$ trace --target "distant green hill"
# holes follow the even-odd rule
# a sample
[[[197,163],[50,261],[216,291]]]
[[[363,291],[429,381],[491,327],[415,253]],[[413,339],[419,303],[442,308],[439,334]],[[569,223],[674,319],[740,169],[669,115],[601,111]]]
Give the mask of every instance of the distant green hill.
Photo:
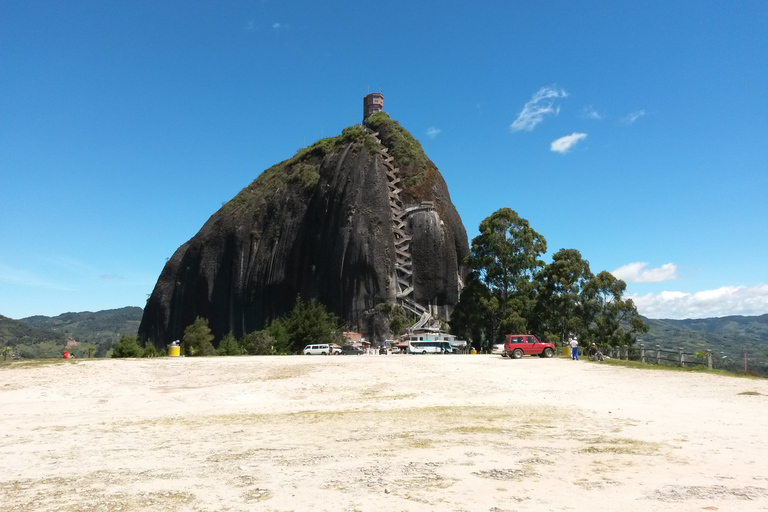
[[[13,346],[17,355],[21,357],[60,357],[67,342],[73,340],[81,345],[70,347],[70,351],[82,357],[88,345],[93,346],[93,357],[104,357],[123,333],[133,335],[137,334],[143,311],[140,307],[127,307],[118,309],[93,312],[65,313],[56,317],[36,316],[15,320],[0,316],[0,344]]]
[[[750,369],[768,368],[768,314],[759,316],[732,316],[717,318],[676,320],[666,319],[643,319],[650,327],[649,332],[639,336],[639,342],[651,347],[658,345],[666,349],[683,348],[685,352],[693,352],[711,350],[718,361],[718,366],[728,369],[743,369],[744,350],[746,349]]]
[[[66,336],[62,333],[53,331],[47,329],[35,327],[21,321],[11,319],[0,315],[0,345],[32,344],[44,342],[60,343],[64,344],[66,340]]]

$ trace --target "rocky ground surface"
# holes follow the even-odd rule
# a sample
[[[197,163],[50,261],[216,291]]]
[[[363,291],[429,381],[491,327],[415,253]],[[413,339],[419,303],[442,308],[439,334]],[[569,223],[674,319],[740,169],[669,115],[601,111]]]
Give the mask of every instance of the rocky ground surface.
[[[768,446],[764,421],[768,416],[768,381],[703,374],[629,369],[561,358],[509,360],[493,355],[378,356],[333,356],[166,358],[151,360],[81,360],[0,365],[0,511],[330,511],[474,511],[483,512],[559,510],[621,511],[768,510]]]

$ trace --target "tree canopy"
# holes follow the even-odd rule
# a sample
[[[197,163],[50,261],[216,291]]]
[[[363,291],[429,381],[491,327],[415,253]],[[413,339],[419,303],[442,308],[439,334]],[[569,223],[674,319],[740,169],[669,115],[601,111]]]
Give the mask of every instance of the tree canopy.
[[[631,300],[621,298],[627,284],[605,271],[594,276],[588,263],[576,249],[561,249],[552,256],[552,261],[546,265],[541,258],[547,249],[546,240],[512,209],[502,208],[483,220],[479,227],[480,235],[473,239],[467,262],[473,269],[452,315],[451,324],[454,333],[473,341],[477,348],[488,349],[491,344],[501,342],[506,333],[535,333],[540,339],[565,341],[575,335],[582,344],[593,341],[616,345],[633,343],[635,334],[646,329]]]

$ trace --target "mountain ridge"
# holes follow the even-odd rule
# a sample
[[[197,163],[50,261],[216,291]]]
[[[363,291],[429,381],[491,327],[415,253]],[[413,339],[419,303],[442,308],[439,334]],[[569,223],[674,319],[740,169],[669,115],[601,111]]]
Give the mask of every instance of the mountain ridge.
[[[750,357],[768,360],[768,314],[754,316],[738,315],[700,319],[654,319],[642,317],[650,328],[649,332],[641,335],[638,342],[650,347],[657,345],[667,348],[683,347],[688,352],[712,350],[720,357],[726,356],[734,360],[743,358],[743,351],[745,347]],[[143,309],[137,306],[91,312],[70,312],[52,317],[37,315],[16,320],[0,315],[0,346],[32,345],[42,343],[51,343],[63,349],[67,342],[67,337],[81,343],[85,343],[98,338],[99,333],[106,336],[107,340],[116,340],[123,333],[136,336]],[[103,351],[99,350],[98,358],[104,356],[112,345],[107,343]],[[101,325],[87,319],[102,318]],[[58,352],[51,357],[60,357]]]

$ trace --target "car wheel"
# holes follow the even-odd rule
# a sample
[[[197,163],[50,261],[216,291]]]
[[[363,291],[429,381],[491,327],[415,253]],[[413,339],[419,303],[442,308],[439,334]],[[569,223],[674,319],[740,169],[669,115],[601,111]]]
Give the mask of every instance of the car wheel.
[[[522,349],[518,349],[520,348],[514,350],[512,355],[515,359],[519,359],[523,357],[523,353]]]
[[[424,351],[423,350],[422,354],[426,354],[428,352]]]
[[[542,354],[542,357],[547,358],[551,358],[553,355],[553,350],[550,348],[545,348]]]
[[[326,355],[326,353],[325,352],[321,352],[320,356],[321,355]]]

